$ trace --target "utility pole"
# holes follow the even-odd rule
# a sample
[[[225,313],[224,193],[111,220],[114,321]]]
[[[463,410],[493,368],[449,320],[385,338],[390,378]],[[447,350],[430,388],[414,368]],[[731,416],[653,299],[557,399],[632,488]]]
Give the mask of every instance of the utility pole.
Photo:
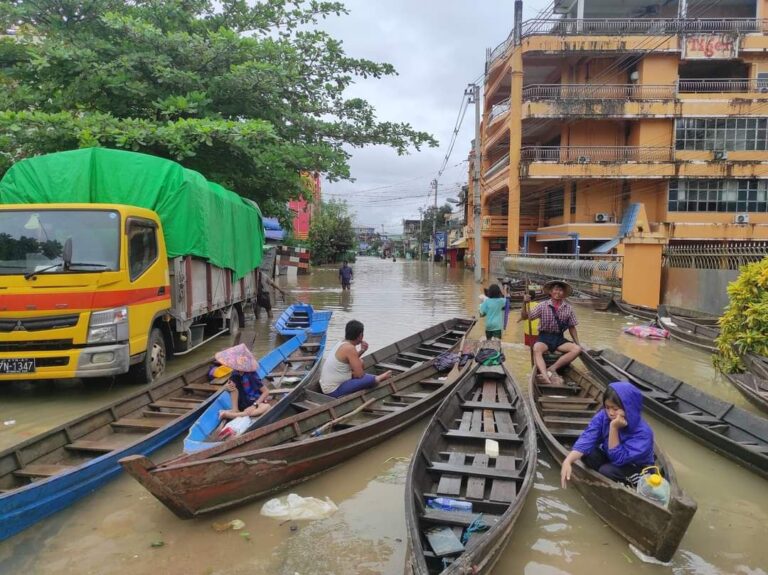
[[[437,179],[433,179],[431,183],[433,187],[434,191],[434,210],[433,217],[432,234],[430,242],[430,257],[433,264],[435,260],[436,250],[436,235],[437,207],[437,193],[438,183]]]
[[[479,283],[482,282],[481,251],[481,205],[480,182],[481,165],[480,118],[480,109],[479,86],[476,84],[470,84],[464,92],[468,97],[468,103],[475,103],[475,127],[474,150],[473,191],[473,217],[474,239],[474,280]]]
[[[420,219],[419,223],[420,225],[419,230],[419,234],[417,240],[417,246],[419,257],[419,261],[422,261],[423,257],[422,233],[423,216],[424,212],[422,208],[419,208],[420,215]]]

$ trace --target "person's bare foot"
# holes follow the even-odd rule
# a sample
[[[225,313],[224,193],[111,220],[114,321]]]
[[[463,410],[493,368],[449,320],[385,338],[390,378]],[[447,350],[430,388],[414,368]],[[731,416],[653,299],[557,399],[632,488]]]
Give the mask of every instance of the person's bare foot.
[[[392,377],[393,373],[391,370],[389,370],[385,372],[380,374],[376,377],[376,382],[379,383],[383,382]]]

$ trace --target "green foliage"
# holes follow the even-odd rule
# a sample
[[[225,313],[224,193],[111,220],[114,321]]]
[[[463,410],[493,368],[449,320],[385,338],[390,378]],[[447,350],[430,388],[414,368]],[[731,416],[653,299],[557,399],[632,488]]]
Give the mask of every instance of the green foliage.
[[[332,202],[322,202],[320,207],[314,215],[311,224],[309,232],[309,239],[312,263],[319,265],[341,261],[355,245],[355,237],[353,229],[352,219],[346,202],[330,201]]]
[[[429,207],[423,212],[423,222],[421,228],[421,233],[419,234],[420,246],[424,243],[429,243],[432,235],[432,228],[434,220],[436,231],[445,231],[448,226],[445,216],[452,213],[453,208],[450,204],[446,203],[436,209],[433,205]]]
[[[365,100],[344,98],[344,90],[359,78],[379,78],[396,73],[391,65],[347,57],[340,42],[314,27],[320,19],[346,13],[342,3],[313,0],[265,0],[260,2],[191,0],[13,0],[0,3],[0,27],[17,29],[17,36],[0,38],[0,176],[13,162],[31,155],[87,146],[124,148],[171,158],[260,203],[263,211],[287,219],[286,199],[307,195],[299,173],[319,171],[330,181],[349,177],[348,149],[372,144],[392,146],[398,153],[436,143],[431,136],[404,124],[377,121],[374,110]]]
[[[742,267],[738,279],[728,286],[729,304],[720,320],[721,334],[717,340],[718,353],[713,360],[716,366],[725,373],[744,371],[741,357],[749,351],[759,355],[768,356],[768,257],[761,261]]]

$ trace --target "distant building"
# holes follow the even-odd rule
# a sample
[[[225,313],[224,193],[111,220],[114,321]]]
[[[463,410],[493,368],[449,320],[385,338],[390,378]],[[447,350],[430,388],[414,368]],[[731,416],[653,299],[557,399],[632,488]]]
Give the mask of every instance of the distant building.
[[[303,174],[302,177],[310,193],[311,199],[309,202],[303,198],[298,200],[291,200],[288,205],[289,208],[294,215],[292,220],[293,234],[296,239],[307,239],[313,215],[321,200],[321,189],[320,176],[317,172],[313,174]]]

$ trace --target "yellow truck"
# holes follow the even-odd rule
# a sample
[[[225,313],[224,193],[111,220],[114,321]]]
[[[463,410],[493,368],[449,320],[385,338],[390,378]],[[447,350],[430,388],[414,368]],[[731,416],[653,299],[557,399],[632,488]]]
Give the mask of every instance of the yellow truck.
[[[238,330],[243,324],[243,308],[256,298],[264,239],[261,213],[256,204],[169,160],[130,152],[93,148],[37,157],[14,164],[0,182],[0,381],[108,377],[129,373],[132,380],[145,384],[162,376],[168,356],[187,353],[218,334]]]

